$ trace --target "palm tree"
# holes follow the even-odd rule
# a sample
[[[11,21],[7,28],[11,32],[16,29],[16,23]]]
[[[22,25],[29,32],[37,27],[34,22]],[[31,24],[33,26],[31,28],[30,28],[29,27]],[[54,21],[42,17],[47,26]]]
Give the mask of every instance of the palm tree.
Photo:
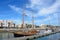
[[[26,28],[28,28],[28,24],[26,24]]]
[[[14,27],[15,29],[15,23],[13,23]]]
[[[10,27],[10,22],[8,22],[8,27]]]
[[[27,28],[31,28],[33,26],[31,24],[27,24]]]
[[[3,23],[1,21],[1,28],[3,28]]]

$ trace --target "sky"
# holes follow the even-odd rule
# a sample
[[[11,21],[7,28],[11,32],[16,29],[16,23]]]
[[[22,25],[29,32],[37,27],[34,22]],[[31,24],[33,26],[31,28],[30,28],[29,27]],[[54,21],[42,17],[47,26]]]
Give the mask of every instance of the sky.
[[[22,22],[22,15],[24,11],[25,15],[26,15],[28,16],[24,16],[24,22],[30,24],[32,23],[32,12],[34,15],[33,14],[34,18],[34,24],[37,25],[46,24],[55,25],[59,25],[60,23],[60,0],[0,0],[0,20],[12,20],[17,24],[21,24]]]

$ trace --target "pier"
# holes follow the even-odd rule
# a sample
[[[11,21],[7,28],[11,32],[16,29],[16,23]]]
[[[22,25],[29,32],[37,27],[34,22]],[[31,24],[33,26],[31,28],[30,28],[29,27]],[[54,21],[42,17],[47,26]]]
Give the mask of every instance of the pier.
[[[42,34],[38,34],[30,36],[18,37],[13,38],[3,39],[6,40],[30,40],[43,37],[48,36],[53,34],[60,33],[60,31],[56,32],[54,32]]]

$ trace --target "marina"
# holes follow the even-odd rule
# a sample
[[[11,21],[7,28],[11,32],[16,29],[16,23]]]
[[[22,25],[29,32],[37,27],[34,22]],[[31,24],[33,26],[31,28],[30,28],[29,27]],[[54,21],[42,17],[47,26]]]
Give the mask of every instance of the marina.
[[[60,6],[60,0],[0,0],[0,40],[60,40],[60,8],[59,10]]]
[[[60,32],[48,33],[47,34],[37,34],[37,35],[33,35],[34,36],[14,37],[13,33],[0,33],[0,40],[32,40],[33,39],[33,40],[36,40],[39,39],[40,40],[42,38],[43,39],[43,38],[51,35],[55,35],[56,37],[59,38],[60,35]],[[54,39],[54,36],[53,39]],[[57,35],[56,35],[57,34]],[[52,36],[51,36],[52,37]],[[40,38],[40,39],[39,39]],[[51,38],[50,39],[51,39]],[[46,40],[46,39],[45,40]]]

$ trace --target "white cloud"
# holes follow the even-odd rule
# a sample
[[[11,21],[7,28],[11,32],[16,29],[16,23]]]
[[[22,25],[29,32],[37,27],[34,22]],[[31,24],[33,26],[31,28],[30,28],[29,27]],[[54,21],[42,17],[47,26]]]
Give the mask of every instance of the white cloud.
[[[40,19],[35,20],[35,23],[41,24],[42,23],[47,22],[53,19],[49,16],[45,18],[40,20]]]
[[[34,0],[30,0],[30,3],[32,4],[28,5],[27,6],[35,10],[37,10],[37,12],[35,16],[38,17],[38,16],[42,16],[50,14],[57,12],[57,11],[60,6],[60,0]],[[54,1],[54,3],[52,2]],[[52,3],[52,4],[51,5],[51,3]],[[50,6],[49,7],[49,5],[50,5]],[[47,6],[47,7],[46,8],[46,6]]]
[[[47,8],[44,8],[37,13],[41,15],[51,14],[57,12],[58,8],[60,5],[59,1],[58,3],[57,1],[55,4]]]
[[[22,8],[17,7],[13,5],[8,5],[11,9],[17,12],[22,14],[24,10],[24,13],[29,17],[33,16],[32,15],[32,12],[27,10],[25,10]]]
[[[53,0],[28,0],[30,1],[30,5],[26,5],[29,7],[34,8],[35,7],[36,8],[37,7],[38,8],[42,6],[42,7],[46,6],[51,5],[51,2],[55,1]]]
[[[21,13],[23,9],[20,8],[15,6],[16,5],[8,5],[11,9],[19,13]]]
[[[56,14],[53,14],[53,16],[55,20],[58,19],[58,13],[54,13]]]

